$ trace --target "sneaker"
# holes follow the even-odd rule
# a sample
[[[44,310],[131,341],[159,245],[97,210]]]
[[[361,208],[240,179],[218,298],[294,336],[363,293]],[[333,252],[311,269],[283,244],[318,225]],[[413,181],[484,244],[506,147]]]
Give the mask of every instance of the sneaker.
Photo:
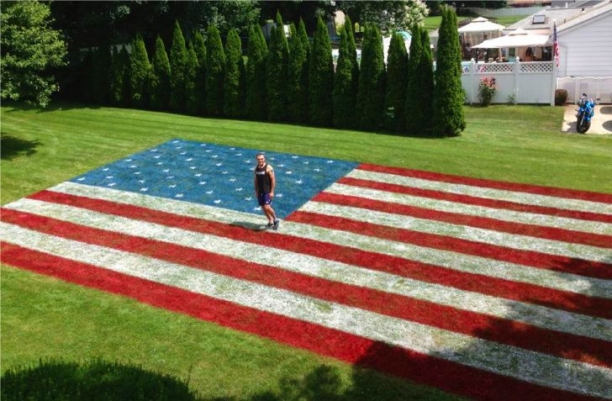
[[[268,228],[273,228],[274,224],[273,223],[268,223],[266,226],[266,228],[270,229]]]
[[[278,229],[280,222],[280,220],[278,219],[274,221],[273,225],[273,229],[276,230]]]

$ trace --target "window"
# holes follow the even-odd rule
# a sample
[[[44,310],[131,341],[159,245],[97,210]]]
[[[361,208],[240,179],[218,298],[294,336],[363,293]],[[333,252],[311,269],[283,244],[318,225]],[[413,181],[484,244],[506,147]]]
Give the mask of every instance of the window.
[[[532,20],[532,24],[536,25],[537,24],[544,24],[546,21],[546,16],[542,14],[538,14],[540,15],[534,15]]]

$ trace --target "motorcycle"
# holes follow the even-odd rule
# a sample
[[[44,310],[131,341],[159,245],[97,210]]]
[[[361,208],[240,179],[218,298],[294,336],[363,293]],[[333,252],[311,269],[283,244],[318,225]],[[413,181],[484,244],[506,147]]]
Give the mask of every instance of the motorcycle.
[[[578,102],[579,109],[576,110],[577,124],[576,129],[578,133],[586,133],[589,129],[591,125],[591,120],[594,114],[595,103],[593,99],[589,99],[586,94],[582,94],[582,96]]]

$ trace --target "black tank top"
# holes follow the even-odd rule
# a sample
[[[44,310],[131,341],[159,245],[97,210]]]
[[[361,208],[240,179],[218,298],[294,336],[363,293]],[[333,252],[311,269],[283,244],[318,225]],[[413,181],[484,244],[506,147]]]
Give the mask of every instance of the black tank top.
[[[257,179],[258,191],[261,193],[269,193],[271,190],[271,182],[269,174],[267,173],[267,169],[268,165],[266,164],[262,167],[256,166],[255,170],[255,174]]]

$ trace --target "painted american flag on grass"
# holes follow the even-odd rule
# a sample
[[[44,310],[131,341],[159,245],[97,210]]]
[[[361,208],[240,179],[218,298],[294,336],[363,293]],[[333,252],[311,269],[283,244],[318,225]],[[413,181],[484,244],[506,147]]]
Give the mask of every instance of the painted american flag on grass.
[[[265,221],[251,192],[255,150],[173,140],[2,207],[2,261],[13,266],[136,299],[146,303],[352,363],[358,363],[409,380],[478,399],[566,400],[612,399],[612,195],[459,177],[419,171],[268,152],[267,159],[275,168],[278,184],[275,208],[283,219],[279,231],[260,231]]]

